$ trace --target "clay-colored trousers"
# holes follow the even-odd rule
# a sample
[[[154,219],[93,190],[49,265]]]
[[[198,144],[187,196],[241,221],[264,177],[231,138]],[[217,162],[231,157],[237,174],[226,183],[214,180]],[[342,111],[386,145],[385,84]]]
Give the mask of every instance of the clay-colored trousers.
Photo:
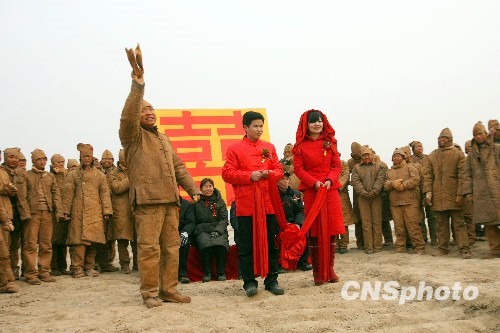
[[[363,229],[364,247],[366,252],[371,250],[378,252],[382,250],[382,200],[379,195],[372,199],[367,199],[360,196],[359,195],[358,200]]]
[[[391,206],[391,211],[394,223],[396,237],[395,248],[396,252],[406,252],[407,233],[408,234],[416,251],[421,251],[425,250],[425,244],[419,223],[419,210],[418,203],[415,202],[414,204],[397,206]]]
[[[141,285],[140,290],[143,299],[158,296],[159,291],[163,293],[170,294],[175,293],[178,280],[178,268],[180,239],[178,230],[179,218],[178,206],[174,203],[167,204],[137,205],[134,213],[137,238],[138,264]]]
[[[444,253],[449,253],[450,231],[450,225],[449,221],[451,218],[452,226],[455,231],[455,235],[458,249],[461,254],[470,252],[468,241],[467,228],[465,223],[463,211],[461,210],[449,210],[445,211],[434,211],[436,218],[436,228],[439,250]]]
[[[25,273],[26,280],[31,280],[35,279],[39,276],[49,276],[51,271],[52,247],[52,239],[53,227],[52,212],[45,210],[39,210],[32,212],[30,222],[24,222],[24,229],[23,260],[26,264]]]
[[[7,240],[5,242],[4,234],[0,230],[0,287],[3,287],[9,283],[11,283],[15,280],[12,272],[10,258],[10,253]]]

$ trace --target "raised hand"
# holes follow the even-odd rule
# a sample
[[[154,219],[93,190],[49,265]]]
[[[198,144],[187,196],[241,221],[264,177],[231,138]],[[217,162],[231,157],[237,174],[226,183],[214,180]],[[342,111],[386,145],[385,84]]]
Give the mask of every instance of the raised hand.
[[[144,70],[143,65],[142,52],[138,43],[134,53],[134,49],[129,49],[125,48],[126,53],[130,64],[132,68],[132,78],[137,81],[139,81],[143,79]]]

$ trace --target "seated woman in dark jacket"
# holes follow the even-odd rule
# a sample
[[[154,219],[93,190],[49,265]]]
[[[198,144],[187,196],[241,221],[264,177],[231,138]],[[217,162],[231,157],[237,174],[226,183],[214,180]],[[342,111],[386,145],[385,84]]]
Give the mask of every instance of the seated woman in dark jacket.
[[[225,281],[226,255],[229,249],[228,233],[227,229],[228,223],[228,213],[226,205],[219,191],[215,189],[213,180],[209,178],[205,178],[200,182],[200,187],[202,194],[199,201],[193,204],[188,211],[186,218],[195,222],[196,226],[194,232],[196,238],[196,242],[201,253],[202,264],[204,273],[203,282],[211,281],[212,253],[215,253],[218,279],[218,281]]]

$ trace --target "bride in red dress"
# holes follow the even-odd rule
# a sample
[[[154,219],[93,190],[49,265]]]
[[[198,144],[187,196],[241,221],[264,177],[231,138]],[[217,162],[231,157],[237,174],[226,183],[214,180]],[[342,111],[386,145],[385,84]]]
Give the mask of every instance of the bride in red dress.
[[[302,114],[296,134],[296,142],[293,149],[295,173],[300,180],[299,191],[303,192],[306,217],[310,212],[320,187],[326,187],[326,198],[320,207],[318,215],[314,221],[307,235],[313,269],[313,276],[315,285],[320,285],[326,282],[337,282],[339,278],[334,271],[334,262],[336,245],[335,240],[337,235],[345,233],[340,199],[338,191],[340,184],[338,180],[341,170],[341,165],[334,130],[323,113],[318,110],[308,110]]]

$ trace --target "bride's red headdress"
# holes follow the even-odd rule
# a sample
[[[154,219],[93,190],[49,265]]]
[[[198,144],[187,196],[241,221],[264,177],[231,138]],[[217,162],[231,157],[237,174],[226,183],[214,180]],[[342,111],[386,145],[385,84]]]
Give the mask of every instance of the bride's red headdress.
[[[337,140],[335,138],[335,131],[329,122],[325,114],[318,110],[312,109],[303,113],[301,116],[296,134],[296,142],[292,150],[292,154],[294,154],[299,144],[303,141],[307,134],[308,128],[308,117],[309,113],[314,112],[319,112],[323,123],[323,130],[322,137],[326,140],[330,142],[332,146],[336,147]]]

